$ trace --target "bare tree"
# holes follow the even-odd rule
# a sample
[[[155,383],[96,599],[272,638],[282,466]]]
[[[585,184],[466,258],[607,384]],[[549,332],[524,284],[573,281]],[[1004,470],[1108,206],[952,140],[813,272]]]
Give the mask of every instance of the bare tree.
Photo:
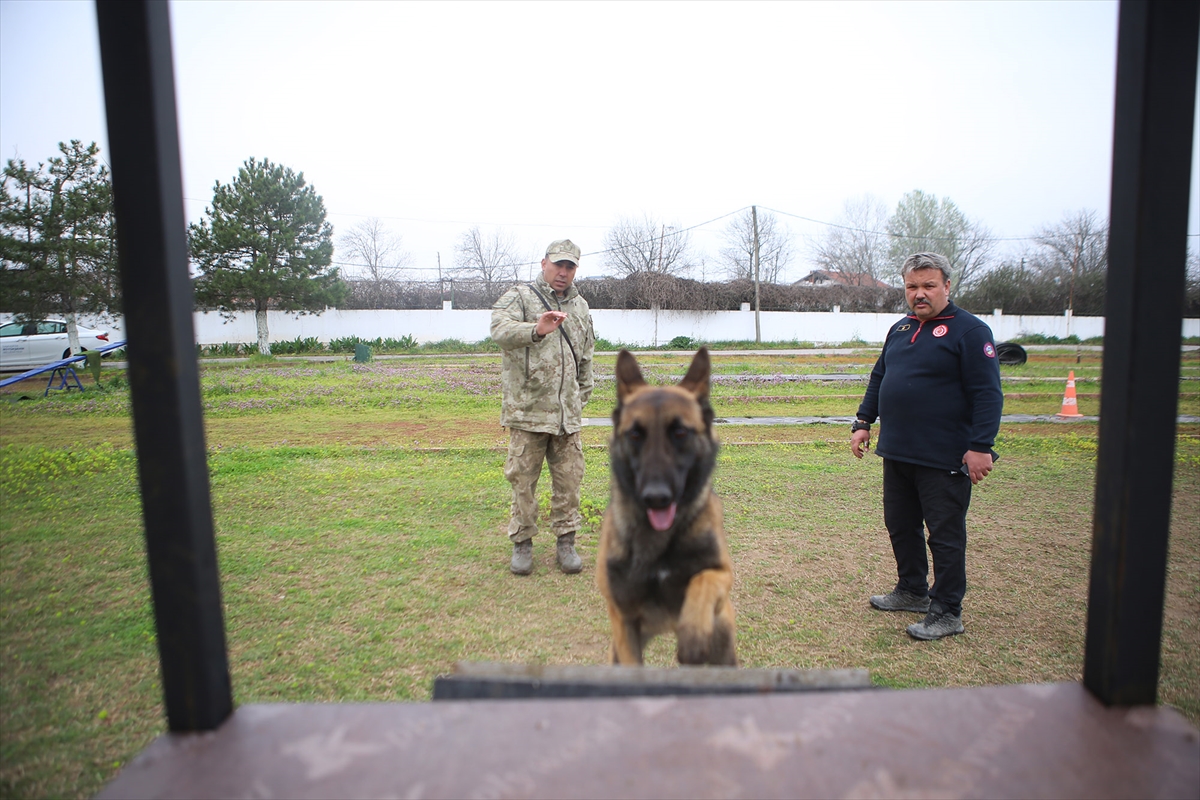
[[[668,226],[644,214],[641,220],[623,216],[605,235],[605,263],[621,277],[631,276],[641,273],[653,273],[680,276],[687,275],[694,265],[689,234],[675,226]]]
[[[1108,254],[1108,224],[1095,211],[1085,209],[1066,214],[1059,223],[1041,227],[1033,238],[1038,248],[1030,255],[1032,266],[1045,277],[1066,289],[1066,308],[1077,310],[1082,299],[1085,307],[1091,310],[1102,306]]]
[[[770,212],[759,209],[757,213],[759,248],[759,281],[767,283],[779,283],[794,257],[790,230]],[[720,266],[730,279],[754,279],[754,229],[751,210],[747,210],[729,222],[722,235],[726,245],[720,250],[719,259]]]
[[[980,223],[969,219],[950,198],[939,199],[934,195],[915,190],[902,197],[895,212],[887,221],[887,230],[892,239],[889,251],[893,274],[898,277],[901,266],[908,255],[917,252],[937,252],[947,257],[952,265],[955,283],[961,288],[969,287],[986,269],[994,247],[990,230]]]
[[[519,281],[519,270],[522,261],[516,241],[512,235],[498,229],[488,236],[476,225],[462,234],[455,245],[455,274],[459,277],[481,280],[488,288],[498,283],[510,283]]]
[[[358,223],[339,238],[338,244],[349,263],[344,265],[362,268],[366,278],[375,283],[396,279],[397,270],[411,264],[411,255],[403,249],[401,236],[392,232],[376,218],[372,217]]]
[[[1191,317],[1200,315],[1200,246],[1198,246],[1194,237],[1189,236],[1186,269],[1185,300],[1185,316]]]
[[[1065,215],[1058,224],[1043,226],[1033,237],[1040,249],[1037,266],[1045,273],[1058,272],[1064,275],[1103,272],[1107,267],[1108,228],[1107,221],[1100,218],[1095,211],[1085,209]]]
[[[889,261],[890,240],[885,231],[888,219],[888,206],[872,195],[863,195],[845,201],[843,211],[836,224],[828,227],[822,238],[811,245],[811,260],[822,270],[841,275],[845,284],[855,286],[874,286],[876,281],[887,282],[892,277]]]

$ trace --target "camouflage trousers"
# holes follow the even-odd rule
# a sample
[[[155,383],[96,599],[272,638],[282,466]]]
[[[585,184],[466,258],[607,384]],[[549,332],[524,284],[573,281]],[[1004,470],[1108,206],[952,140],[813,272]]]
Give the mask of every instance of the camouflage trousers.
[[[537,534],[538,499],[536,491],[542,468],[543,461],[547,462],[552,482],[552,494],[550,514],[550,527],[556,537],[577,532],[581,526],[580,501],[581,485],[584,473],[584,460],[580,433],[557,435],[530,432],[510,427],[510,441],[504,469],[505,476],[513,487],[513,498],[508,533],[509,539],[515,543],[530,539]]]

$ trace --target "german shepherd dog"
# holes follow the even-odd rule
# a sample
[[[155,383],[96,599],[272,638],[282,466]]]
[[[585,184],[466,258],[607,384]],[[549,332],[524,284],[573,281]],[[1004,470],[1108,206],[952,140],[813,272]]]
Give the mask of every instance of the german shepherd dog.
[[[736,665],[734,608],[730,596],[734,576],[724,534],[722,503],[712,490],[711,480],[718,448],[712,429],[714,414],[709,402],[710,360],[707,349],[699,349],[679,386],[647,386],[634,356],[622,349],[616,363],[617,406],[613,413],[613,433],[610,443],[611,497],[603,519],[598,552],[597,585],[607,604],[612,629],[611,664],[633,665],[643,664],[643,647],[656,634],[675,631],[679,664]]]

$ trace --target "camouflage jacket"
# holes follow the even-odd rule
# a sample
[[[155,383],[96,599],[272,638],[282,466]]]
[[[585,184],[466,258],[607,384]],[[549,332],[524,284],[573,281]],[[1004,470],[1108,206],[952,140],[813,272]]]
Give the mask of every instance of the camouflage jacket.
[[[594,385],[592,367],[595,337],[589,306],[573,284],[561,301],[539,274],[534,284],[553,310],[568,313],[560,328],[537,342],[534,338],[537,319],[547,309],[528,284],[512,287],[492,306],[491,337],[503,351],[502,368],[503,401],[501,425],[533,432],[554,434],[575,433],[581,429],[582,407],[589,399]],[[562,334],[564,328],[575,353]]]

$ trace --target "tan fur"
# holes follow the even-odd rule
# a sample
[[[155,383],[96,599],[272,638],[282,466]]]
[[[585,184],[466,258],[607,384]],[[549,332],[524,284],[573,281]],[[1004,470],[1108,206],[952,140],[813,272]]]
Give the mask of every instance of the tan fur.
[[[722,504],[711,488],[711,472],[717,445],[712,433],[712,411],[708,405],[709,365],[707,350],[700,350],[679,386],[653,387],[645,384],[634,357],[623,350],[617,363],[617,405],[610,451],[613,467],[611,495],[602,526],[597,559],[597,587],[606,601],[612,632],[611,663],[627,665],[642,664],[644,645],[656,634],[674,632],[677,638],[677,656],[680,664],[736,664],[735,614],[731,596],[733,572],[724,532]],[[672,487],[677,508],[674,524],[666,531],[656,531],[648,521],[646,507],[650,496],[659,485]],[[631,495],[630,486],[653,487]]]

